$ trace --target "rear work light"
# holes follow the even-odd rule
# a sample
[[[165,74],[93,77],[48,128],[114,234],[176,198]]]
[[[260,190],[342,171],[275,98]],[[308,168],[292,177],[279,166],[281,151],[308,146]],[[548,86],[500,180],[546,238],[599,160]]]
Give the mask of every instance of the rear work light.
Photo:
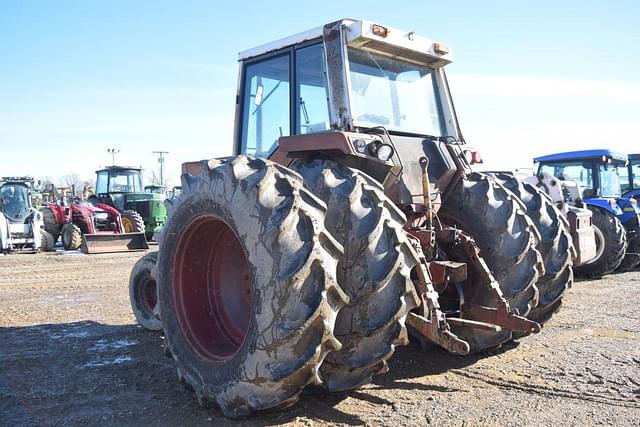
[[[469,164],[473,165],[474,164],[482,164],[483,162],[479,151],[475,150],[464,150],[464,154],[465,158]]]

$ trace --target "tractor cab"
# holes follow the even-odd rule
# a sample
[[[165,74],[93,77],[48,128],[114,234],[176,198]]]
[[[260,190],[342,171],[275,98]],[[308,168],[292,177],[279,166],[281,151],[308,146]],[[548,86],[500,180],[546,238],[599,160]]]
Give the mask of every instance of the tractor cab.
[[[635,222],[640,211],[635,200],[631,200],[621,196],[624,188],[621,184],[627,179],[628,155],[604,149],[559,153],[535,158],[534,162],[538,163],[537,174],[547,173],[562,180],[575,180],[581,188],[581,199],[585,204],[596,206],[609,211],[619,217],[620,221],[624,224],[631,220]]]
[[[422,167],[420,159],[429,158],[428,172],[433,194],[446,189],[458,169],[468,169],[469,163],[460,147],[462,139],[444,69],[452,60],[451,52],[445,44],[422,37],[411,31],[407,32],[363,20],[345,19],[239,53],[240,73],[236,102],[234,154],[245,154],[268,158],[287,166],[294,158],[320,152],[339,154],[347,164],[362,170],[383,183],[387,194],[400,206],[423,202]]]
[[[166,188],[165,186],[157,185],[148,185],[144,187],[144,191],[145,193],[154,194],[159,194],[163,196],[164,196],[166,192]]]
[[[144,220],[144,230],[148,239],[152,239],[154,233],[159,231],[166,220],[166,211],[163,202],[164,196],[156,192],[148,192],[143,185],[142,169],[137,167],[115,166],[110,166],[96,172],[96,185],[95,194],[88,199],[93,203],[103,203],[116,208],[121,212],[134,211]]]
[[[5,178],[7,181],[0,186],[0,210],[10,222],[17,223],[24,223],[25,219],[31,214],[31,190],[30,181],[19,179]]]
[[[621,170],[621,190],[623,194],[623,197],[629,198],[640,199],[640,154],[629,154],[628,159],[629,161],[626,170]]]

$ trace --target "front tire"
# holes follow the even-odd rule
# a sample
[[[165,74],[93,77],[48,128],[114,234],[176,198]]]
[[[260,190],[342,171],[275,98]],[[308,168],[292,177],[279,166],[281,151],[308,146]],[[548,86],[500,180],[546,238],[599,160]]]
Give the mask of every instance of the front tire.
[[[145,225],[142,216],[138,212],[131,210],[126,210],[121,213],[121,218],[125,234],[126,233],[134,233],[145,232]]]
[[[57,241],[61,233],[62,225],[56,222],[55,217],[51,208],[47,207],[44,207],[40,210],[43,216],[44,230],[48,232],[52,237],[54,243]]]
[[[617,269],[622,262],[627,248],[627,238],[625,229],[619,219],[613,214],[603,209],[592,206],[587,206],[593,213],[592,223],[595,230],[598,256],[586,264],[576,267],[575,271],[577,275],[587,278],[598,278],[610,273]]]
[[[155,272],[158,282],[160,307],[167,347],[176,363],[179,377],[192,387],[201,403],[212,401],[229,417],[242,417],[261,410],[282,408],[293,404],[304,387],[312,382],[319,383],[318,370],[327,353],[342,347],[333,334],[337,313],[349,300],[337,284],[336,269],[342,249],[325,228],[325,205],[303,187],[302,179],[288,169],[265,160],[239,156],[232,160],[206,162],[201,176],[182,175],[184,192],[176,202],[165,227]]]
[[[75,250],[79,249],[82,243],[82,232],[79,227],[72,223],[67,223],[62,227],[61,236],[63,245],[65,250]]]
[[[132,309],[137,321],[146,329],[153,331],[157,331],[162,330],[162,323],[159,316],[157,308],[157,282],[152,272],[157,262],[158,256],[158,252],[152,252],[145,255],[136,262],[131,272],[129,282],[129,292]]]

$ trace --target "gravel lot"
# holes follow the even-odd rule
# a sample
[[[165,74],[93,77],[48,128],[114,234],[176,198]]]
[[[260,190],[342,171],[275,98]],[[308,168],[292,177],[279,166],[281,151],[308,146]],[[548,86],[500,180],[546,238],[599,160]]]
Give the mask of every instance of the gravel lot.
[[[593,424],[640,425],[640,272],[611,275],[601,280],[576,283],[566,296],[564,307],[539,335],[523,339],[491,354],[459,358],[436,348],[426,350],[410,347],[399,349],[390,364],[390,371],[359,391],[336,395],[306,393],[297,405],[284,413],[270,413],[239,422],[224,419],[215,409],[201,409],[192,393],[179,383],[171,360],[163,355],[161,334],[148,332],[136,325],[130,308],[127,288],[130,269],[142,253],[91,255],[61,253],[0,255],[0,425],[209,425],[213,424],[262,425],[321,425],[325,424],[420,425],[589,425]]]

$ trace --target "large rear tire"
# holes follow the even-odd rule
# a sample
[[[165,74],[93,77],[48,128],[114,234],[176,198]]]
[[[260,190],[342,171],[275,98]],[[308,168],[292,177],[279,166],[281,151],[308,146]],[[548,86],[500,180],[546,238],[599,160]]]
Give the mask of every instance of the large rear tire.
[[[184,192],[176,202],[165,226],[155,273],[158,283],[161,314],[167,347],[176,363],[179,377],[193,388],[200,402],[214,402],[228,417],[242,417],[261,410],[282,408],[293,404],[304,387],[312,382],[319,383],[319,368],[327,353],[342,347],[333,334],[337,313],[349,300],[337,284],[336,271],[342,248],[325,228],[325,205],[304,188],[300,177],[288,169],[268,161],[240,156],[232,160],[206,162],[201,176],[182,175]]]
[[[393,354],[396,345],[406,345],[408,341],[405,320],[408,312],[419,305],[420,301],[410,276],[411,270],[419,261],[418,256],[410,245],[403,227],[406,221],[404,214],[387,198],[381,185],[361,172],[341,165],[331,160],[296,161],[291,167],[303,176],[305,187],[327,204],[327,228],[344,247],[344,254],[338,262],[338,282],[350,298],[350,303],[338,313],[335,330],[336,337],[343,345],[341,350],[329,353],[321,368],[321,374],[325,387],[331,391],[347,390],[369,383],[374,375],[388,371],[387,361]]]
[[[146,254],[136,262],[131,272],[129,282],[129,292],[132,309],[137,321],[146,329],[153,331],[157,331],[162,330],[162,323],[159,316],[157,308],[157,282],[152,272],[157,262],[158,256],[158,251]]]
[[[572,241],[567,220],[553,205],[548,196],[534,186],[518,179],[514,175],[498,173],[494,175],[497,180],[522,201],[526,208],[526,212],[534,224],[540,236],[537,247],[544,261],[545,273],[536,283],[539,294],[539,303],[527,314],[528,318],[542,325],[559,309],[563,292],[573,284],[572,253]]]
[[[541,254],[537,250],[539,238],[535,226],[526,214],[526,210],[520,201],[493,178],[481,173],[472,173],[457,183],[443,203],[438,215],[445,223],[461,228],[473,238],[480,249],[480,254],[489,267],[511,307],[517,310],[520,315],[527,315],[538,302],[538,291],[535,284],[544,273],[544,266]]]
[[[55,244],[60,236],[62,225],[57,223],[54,215],[52,210],[48,207],[41,208],[41,212],[43,216],[44,230],[48,232],[52,237]]]
[[[79,227],[72,223],[67,223],[62,226],[61,236],[62,242],[65,250],[75,250],[79,249],[82,243],[82,232]]]
[[[596,236],[596,244],[599,256],[586,264],[579,266],[575,268],[576,275],[587,278],[598,278],[610,273],[617,269],[622,262],[627,248],[627,238],[625,229],[618,218],[613,214],[603,209],[592,206],[587,206],[593,212],[592,222]]]

